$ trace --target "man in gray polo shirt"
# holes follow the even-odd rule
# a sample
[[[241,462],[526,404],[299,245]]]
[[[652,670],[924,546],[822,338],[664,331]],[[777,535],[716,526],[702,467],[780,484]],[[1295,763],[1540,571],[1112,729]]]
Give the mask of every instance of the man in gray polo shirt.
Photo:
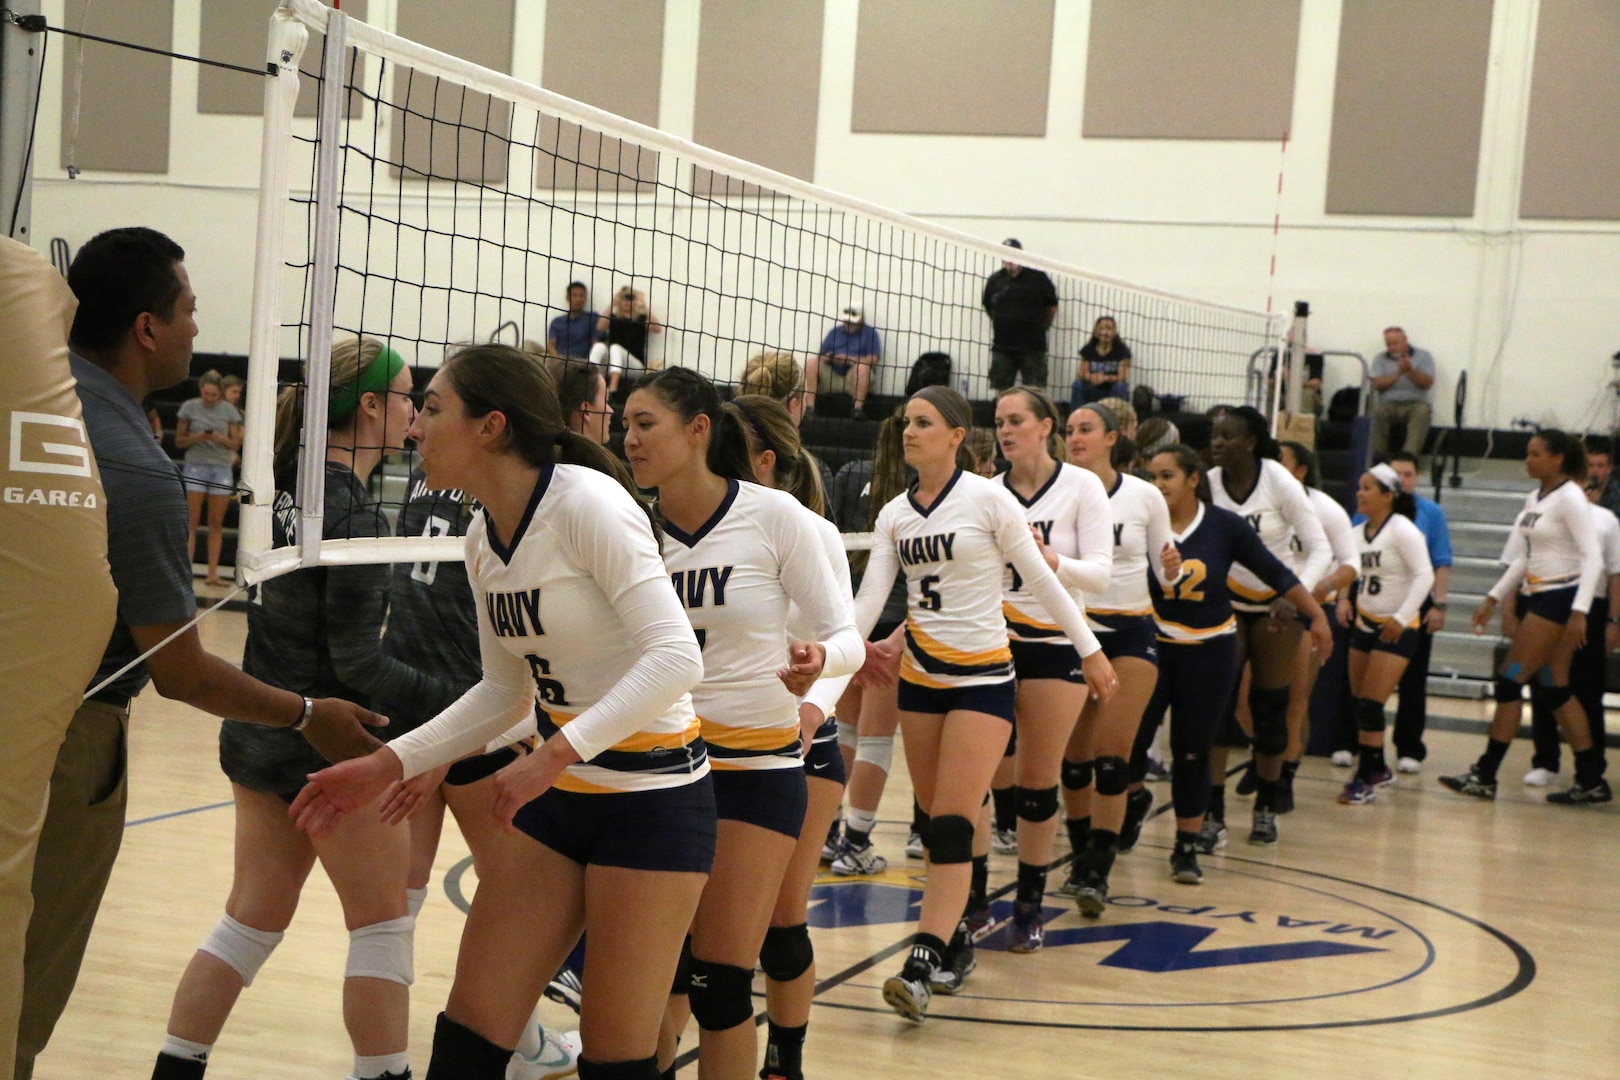
[[[179,631],[179,636],[86,699],[75,714],[57,756],[32,879],[34,902],[24,958],[24,990],[15,1064],[15,1080],[27,1080],[71,994],[94,920],[121,842],[126,798],[126,743],[130,702],[151,680],[160,694],[216,715],[277,727],[298,726],[323,757],[335,762],[381,746],[361,725],[383,723],[375,714],[340,699],[313,700],[265,684],[202,649],[196,628],[187,625],[197,612],[189,556],[186,502],[177,467],[153,439],[140,403],[147,393],[177,384],[189,372],[197,306],[178,244],[151,229],[135,228],[106,231],[84,244],[71,266],[68,281],[80,303],[69,336],[71,365],[87,431],[106,495],[107,558],[118,593],[117,620],[91,688]]]
[[[1427,350],[1412,348],[1402,327],[1391,326],[1384,331],[1386,350],[1375,357],[1370,370],[1372,386],[1378,395],[1372,411],[1371,443],[1374,454],[1390,452],[1389,434],[1391,421],[1402,420],[1407,426],[1402,450],[1413,455],[1422,455],[1431,420],[1431,393],[1435,378],[1435,364],[1432,356]]]

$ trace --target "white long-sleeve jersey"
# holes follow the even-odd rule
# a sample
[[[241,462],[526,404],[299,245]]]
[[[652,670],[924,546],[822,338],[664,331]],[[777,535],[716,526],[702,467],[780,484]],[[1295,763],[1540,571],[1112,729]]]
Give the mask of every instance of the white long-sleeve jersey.
[[[1001,483],[958,470],[927,509],[917,504],[914,487],[885,505],[877,517],[868,568],[856,601],[857,626],[863,635],[872,632],[898,567],[903,567],[907,582],[908,608],[901,679],[934,689],[994,684],[1012,678],[1012,664],[1002,600],[1003,568],[1009,562],[1024,580],[1025,587],[1051,616],[1083,657],[1101,649],[1079,609],[1038,552],[1021,507]]]
[[[847,609],[851,625],[854,625],[852,581],[847,554],[837,527],[828,519],[812,514],[812,518],[838,588],[838,595]],[[850,674],[829,677],[824,674],[801,700],[815,706],[825,717],[834,715],[837,702],[852,679]],[[803,610],[795,604],[790,607],[788,619],[788,635],[795,640],[809,640],[816,633],[813,624]]]
[[[1090,598],[1087,609],[1093,615],[1152,616],[1153,610],[1148,575],[1156,577],[1162,588],[1169,589],[1175,580],[1165,577],[1160,556],[1164,546],[1174,540],[1167,504],[1162,493],[1151,484],[1131,475],[1119,473],[1109,497],[1113,546],[1113,559],[1109,583],[1101,595]]]
[[[483,675],[480,682],[432,721],[388,744],[403,764],[406,778],[480,751],[493,739],[535,714],[543,736],[566,738],[584,761],[566,769],[555,785],[564,791],[609,793],[681,786],[706,776],[709,766],[688,691],[702,678],[702,657],[688,620],[671,591],[659,548],[643,510],[613,478],[583,466],[557,465],[543,468],[526,513],[505,545],[491,533],[486,512],[476,516],[467,530],[466,561],[476,603]]]
[[[810,637],[826,649],[825,677],[853,674],[865,660],[864,641],[855,631],[850,606],[843,600],[812,514],[790,495],[755,484],[730,481],[726,497],[710,519],[691,535],[665,522],[664,561],[679,600],[686,609],[703,650],[704,678],[691,693],[713,767],[721,770],[799,768],[797,700],[775,674],[787,661],[789,603],[798,605],[812,631]]]
[[[1058,555],[1057,577],[1083,612],[1089,594],[1100,594],[1108,587],[1114,556],[1110,500],[1099,479],[1088,470],[1059,462],[1050,479],[1027,501],[1011,485],[1009,472],[999,478],[1023,511],[1028,525],[1039,533],[1043,543]],[[1070,644],[1058,625],[1024,586],[1024,579],[1009,564],[1005,567],[1003,609],[1010,639],[1062,645]]]
[[[1302,577],[1308,557],[1297,534],[1289,544],[1293,558],[1289,565],[1310,591],[1320,582],[1345,565],[1359,573],[1360,565],[1359,557],[1360,549],[1355,527],[1349,514],[1339,502],[1319,489],[1305,488],[1307,497],[1325,533],[1332,555],[1328,568],[1317,581],[1307,581]]]
[[[1586,507],[1601,558],[1603,575],[1607,577],[1620,575],[1620,520],[1610,511],[1599,505],[1588,503]],[[1525,586],[1527,562],[1524,557],[1525,538],[1517,528],[1509,535],[1501,559],[1506,571],[1489,594],[1500,603]],[[1538,591],[1526,587],[1524,591]]]
[[[1434,576],[1426,539],[1414,522],[1401,514],[1392,513],[1376,531],[1369,521],[1356,530],[1359,552],[1359,586],[1356,603],[1358,613],[1369,625],[1378,626],[1391,619],[1404,627],[1417,628],[1419,612],[1433,585]]]
[[[1258,533],[1268,549],[1285,564],[1294,565],[1291,550],[1293,538],[1298,537],[1304,558],[1296,567],[1296,575],[1309,586],[1331,573],[1333,551],[1302,485],[1277,461],[1262,458],[1256,484],[1245,500],[1239,502],[1226,491],[1222,467],[1212,468],[1208,475],[1214,504],[1239,514]],[[1235,610],[1254,612],[1265,611],[1277,595],[1246,568],[1234,564],[1228,580]]]

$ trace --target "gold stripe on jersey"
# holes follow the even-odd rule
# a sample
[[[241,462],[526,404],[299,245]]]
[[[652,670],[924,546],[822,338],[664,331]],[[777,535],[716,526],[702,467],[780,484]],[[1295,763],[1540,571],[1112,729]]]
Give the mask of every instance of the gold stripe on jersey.
[[[1088,607],[1086,611],[1087,615],[1125,617],[1139,617],[1152,615],[1154,611],[1150,605],[1139,609],[1117,609]]]
[[[1054,623],[1044,622],[1031,617],[1007,601],[1003,601],[1003,612],[1007,623],[1010,630],[1036,631],[1041,632],[1062,634],[1062,628]]]
[[[608,752],[643,753],[691,745],[702,733],[700,720],[694,716],[687,728],[676,737],[672,733],[636,732],[610,747]],[[560,731],[579,714],[567,714],[542,705],[541,710]]]
[[[1278,594],[1273,590],[1266,588],[1255,589],[1248,586],[1234,577],[1230,575],[1227,580],[1227,587],[1236,599],[1247,601],[1251,603],[1266,603],[1276,598]]]
[[[937,680],[921,670],[915,663],[909,653],[903,654],[899,677],[904,681],[927,688],[947,690],[958,688],[955,684]]]
[[[920,629],[913,615],[908,614],[906,624],[907,630],[915,644],[930,657],[941,662],[961,666],[989,666],[1011,663],[1011,650],[1004,640],[999,647],[978,652],[969,652],[947,646]]]
[[[573,776],[566,770],[557,778],[553,786],[559,790],[575,793],[586,794],[621,794],[630,789],[604,786],[591,783]]]
[[[1580,578],[1579,574],[1562,576],[1555,578],[1540,578],[1527,572],[1524,579],[1527,589],[1532,592],[1553,590],[1578,584]]]
[[[1159,639],[1179,643],[1197,643],[1232,633],[1236,626],[1236,618],[1230,615],[1225,621],[1217,626],[1209,628],[1194,628],[1155,616]]]
[[[725,725],[702,717],[701,724],[703,738],[711,749],[711,753],[717,756],[724,750],[753,751],[785,751],[792,747],[799,734],[798,726],[768,728],[742,727]]]

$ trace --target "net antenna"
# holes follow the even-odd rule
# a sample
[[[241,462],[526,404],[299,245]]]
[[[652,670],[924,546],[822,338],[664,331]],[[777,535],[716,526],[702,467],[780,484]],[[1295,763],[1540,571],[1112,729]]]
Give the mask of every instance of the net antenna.
[[[609,322],[598,360],[623,363],[630,378],[644,367],[686,366],[730,387],[757,353],[787,352],[802,364],[816,356],[846,307],[858,306],[882,340],[865,401],[870,416],[899,400],[914,361],[927,352],[950,355],[952,383],[988,414],[991,324],[981,304],[985,280],[1009,259],[1051,276],[1060,304],[1048,333],[1049,395],[1067,402],[1079,354],[1099,316],[1112,316],[1133,357],[1129,380],[1196,410],[1244,399],[1248,357],[1281,341],[1281,318],[1113,279],[914,218],[703,147],[375,28],[311,0],[283,0],[271,18],[250,357],[239,572],[254,582],[304,565],[460,559],[459,538],[327,536],[326,423],[332,346],[356,334],[376,338],[419,370],[434,368],[460,347],[515,326],[518,341],[546,342],[570,281],[584,282],[597,317],[627,287],[637,298]],[[807,442],[831,469],[858,465],[873,454],[874,425],[838,418],[839,390],[848,415],[851,372],[835,370],[805,428]],[[277,493],[272,465],[275,398],[289,386],[305,403],[296,490]],[[386,513],[404,501],[410,457],[390,452],[378,487]],[[318,91],[314,118],[298,115],[299,88],[312,80]],[[324,35],[320,58],[303,58],[313,31]],[[845,546],[864,546],[852,527]]]

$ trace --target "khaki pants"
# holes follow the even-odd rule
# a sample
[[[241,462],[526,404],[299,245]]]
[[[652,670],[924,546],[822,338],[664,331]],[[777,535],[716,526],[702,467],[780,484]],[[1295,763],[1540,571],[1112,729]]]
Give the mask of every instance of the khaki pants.
[[[1422,455],[1430,425],[1432,407],[1426,402],[1387,402],[1380,400],[1374,404],[1371,428],[1371,447],[1374,453],[1389,453],[1393,448],[1389,444],[1390,423],[1395,420],[1404,420],[1407,429],[1402,449],[1414,455]]]
[[[121,844],[127,798],[127,711],[88,701],[76,712],[57,757],[51,780],[49,804],[33,870],[34,911],[27,930],[23,1005],[17,1033],[15,1080],[30,1080],[35,1057],[44,1049],[72,993],[97,912]]]
[[[52,504],[49,493],[34,501],[0,501],[0,1080],[11,1078],[24,983],[23,956],[33,906],[32,888],[36,846],[47,812],[47,792],[57,752],[111,634],[116,597],[107,564],[104,495],[94,461],[79,448],[87,447],[65,343],[77,303],[64,279],[43,256],[22,244],[0,236],[0,422],[10,448],[0,460],[0,487],[27,492],[66,492],[72,505]]]

